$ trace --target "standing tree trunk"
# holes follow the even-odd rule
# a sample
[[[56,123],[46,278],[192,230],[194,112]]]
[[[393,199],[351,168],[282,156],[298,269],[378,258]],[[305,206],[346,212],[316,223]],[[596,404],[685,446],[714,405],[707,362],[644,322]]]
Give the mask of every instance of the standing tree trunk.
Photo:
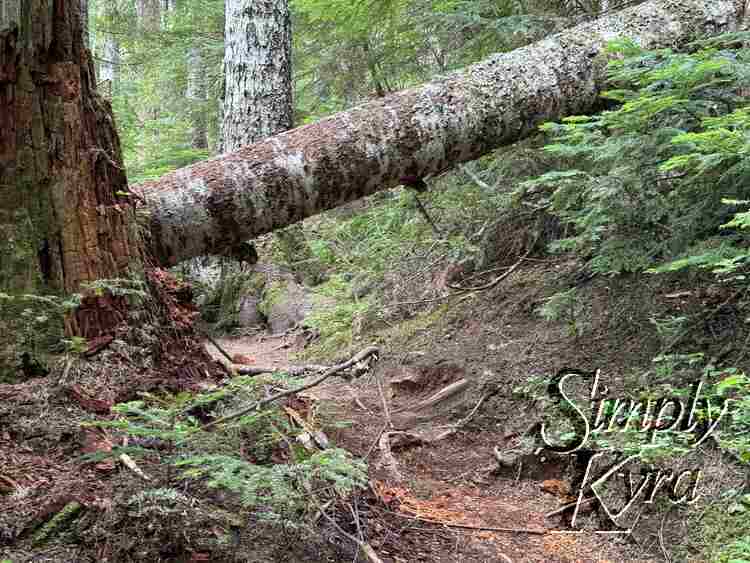
[[[196,149],[208,149],[208,129],[205,111],[205,104],[207,100],[207,93],[203,58],[200,47],[194,46],[188,50],[187,65],[188,70],[186,96],[190,106],[191,132],[191,146]]]
[[[80,0],[81,4],[82,33],[83,44],[86,49],[91,49],[90,37],[89,28],[89,0]]]
[[[232,151],[290,129],[293,125],[292,58],[292,39],[291,20],[288,0],[226,0],[225,61],[225,101],[222,126],[223,151]],[[277,231],[276,242],[287,260],[298,275],[314,283],[319,276],[314,270],[311,250],[306,240],[301,222]],[[298,271],[294,264],[306,264],[306,272]]]
[[[145,31],[152,32],[159,31],[161,24],[161,0],[136,0],[136,11],[137,23],[140,28]],[[104,0],[107,2],[112,2],[112,0]]]
[[[126,196],[127,183],[110,106],[96,92],[92,61],[83,41],[81,3],[62,0],[3,0],[0,24],[0,292],[78,292],[85,282],[122,277],[140,252],[134,233],[134,210]],[[107,295],[87,297],[82,305],[68,320],[68,332],[90,338],[105,333],[121,319],[123,302]]]
[[[102,57],[99,63],[99,80],[107,97],[112,98],[117,92],[119,87],[120,65],[120,48],[118,36],[112,32],[115,5],[110,2],[100,2],[101,15],[108,23],[104,32],[102,51]]]
[[[225,94],[221,132],[221,151],[231,152],[271,135],[290,129],[292,125],[291,23],[287,0],[226,0],[225,57]]]

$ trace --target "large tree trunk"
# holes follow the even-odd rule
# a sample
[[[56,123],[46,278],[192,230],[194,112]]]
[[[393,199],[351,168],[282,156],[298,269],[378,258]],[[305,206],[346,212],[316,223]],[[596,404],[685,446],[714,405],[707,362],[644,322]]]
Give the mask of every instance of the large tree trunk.
[[[291,129],[293,125],[292,54],[292,40],[291,19],[288,0],[227,0],[226,7],[225,83],[225,98],[222,127],[222,149],[228,152]],[[313,254],[306,240],[302,224],[296,223],[276,232],[277,243],[290,265],[303,263],[308,270],[312,267]],[[305,277],[303,272],[292,266],[298,276]],[[317,279],[316,275],[308,281]]]
[[[81,4],[82,34],[83,44],[86,49],[91,49],[90,37],[89,28],[89,0],[80,0]]]
[[[134,236],[134,210],[126,196],[127,184],[110,106],[96,94],[93,66],[82,39],[81,3],[62,0],[3,0],[0,22],[0,291],[19,292],[78,292],[84,282],[122,277],[140,250]],[[90,297],[70,319],[69,331],[87,337],[102,334],[121,318],[121,301],[106,297]]]
[[[230,152],[292,127],[291,21],[287,0],[226,0],[225,57],[225,95],[221,133],[223,152]]]
[[[628,36],[646,47],[670,46],[687,42],[697,36],[738,29],[744,15],[743,0],[655,0],[576,27],[510,53],[496,55],[459,73],[421,87],[404,91],[262,141],[229,154],[176,171],[155,182],[144,184],[142,192],[150,209],[153,251],[165,264],[200,255],[228,253],[241,242],[399,183],[406,177],[424,178],[464,161],[475,159],[499,146],[513,142],[535,131],[541,122],[591,110],[597,102],[604,66],[599,54],[608,40]]]

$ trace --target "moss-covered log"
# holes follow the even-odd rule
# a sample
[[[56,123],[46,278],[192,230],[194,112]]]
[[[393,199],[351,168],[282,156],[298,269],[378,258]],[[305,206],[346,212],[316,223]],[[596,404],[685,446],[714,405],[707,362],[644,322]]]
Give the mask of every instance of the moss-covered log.
[[[600,54],[608,41],[626,36],[647,47],[676,46],[699,36],[737,29],[744,17],[744,0],[654,0],[576,27],[510,53],[496,55],[457,74],[374,101],[312,124],[270,138],[228,154],[188,167],[140,187],[149,209],[153,247],[157,258],[168,264],[198,255],[229,254],[241,242],[399,183],[405,178],[424,178],[464,161],[475,159],[503,144],[512,143],[534,131],[541,122],[591,110],[596,103],[603,73]]]

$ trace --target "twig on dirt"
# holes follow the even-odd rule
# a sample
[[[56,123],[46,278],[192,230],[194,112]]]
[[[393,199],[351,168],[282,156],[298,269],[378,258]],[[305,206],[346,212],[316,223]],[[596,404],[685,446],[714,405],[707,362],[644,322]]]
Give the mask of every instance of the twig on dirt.
[[[448,288],[463,292],[474,292],[487,290],[493,288],[515,271],[525,260],[529,255],[533,249],[534,245],[532,244],[529,250],[514,264],[510,267],[502,274],[493,280],[493,281],[481,286],[471,287],[463,287],[447,283],[446,284]]]
[[[582,506],[590,504],[592,502],[598,499],[595,497],[590,497],[579,502],[578,499],[574,502],[569,503],[553,511],[546,514],[544,518],[549,518],[556,515],[560,514],[571,508],[575,507],[577,505]]]
[[[285,397],[293,395],[316,386],[320,384],[331,376],[343,371],[356,364],[372,356],[377,356],[380,350],[375,346],[369,346],[344,363],[332,367],[326,370],[320,377],[309,383],[296,388],[284,391],[271,396],[257,402],[251,406],[232,414],[213,421],[208,423],[201,428],[207,430],[213,427],[230,421],[243,416],[255,410],[259,410],[269,404]]]
[[[499,393],[499,389],[497,389],[484,394],[479,400],[475,406],[469,414],[461,420],[452,426],[455,431],[466,425],[473,417],[479,409],[484,402],[489,398]]]
[[[416,192],[414,192],[413,195],[417,205],[419,211],[430,225],[434,232],[436,236],[441,237],[442,234],[427,211],[422,202],[418,196]]]
[[[406,302],[400,302],[389,304],[383,305],[383,308],[391,308],[399,306],[413,305],[417,305],[436,302],[442,301],[460,295],[466,292],[462,292],[450,293],[449,294],[434,298],[416,301]],[[464,295],[461,299],[465,299],[469,297],[469,295]]]
[[[224,348],[219,345],[213,337],[208,334],[206,334],[207,339],[230,363],[234,363],[232,357],[228,354]]]
[[[356,544],[367,559],[372,563],[384,563],[382,561],[369,543],[365,542],[342,529],[336,521],[328,515],[324,508],[317,501],[313,495],[311,495],[313,502],[318,508],[319,513],[330,523],[334,526],[339,533]]]
[[[142,471],[131,457],[124,453],[121,453],[119,458],[123,465],[129,469],[138,476],[147,481],[152,479]]]
[[[315,365],[310,365],[279,367],[268,367],[250,366],[234,367],[239,375],[259,375],[267,373],[277,373],[282,372],[294,376],[301,376],[308,372],[321,372],[331,368],[327,366]]]

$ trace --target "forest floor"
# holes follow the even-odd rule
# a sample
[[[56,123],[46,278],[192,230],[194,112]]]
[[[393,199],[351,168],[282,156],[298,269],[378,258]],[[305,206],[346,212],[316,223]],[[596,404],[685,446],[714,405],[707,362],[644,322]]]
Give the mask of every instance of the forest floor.
[[[161,369],[150,361],[155,340],[140,348],[123,344],[130,337],[143,341],[148,335],[120,335],[96,355],[97,362],[68,358],[51,376],[0,386],[0,560],[25,561],[352,561],[355,550],[345,534],[361,538],[386,562],[571,562],[708,561],[712,544],[746,532],[731,528],[744,523],[728,512],[724,494],[745,487],[746,471],[708,442],[683,463],[701,468],[700,501],[693,506],[674,507],[663,501],[636,506],[638,521],[631,534],[613,534],[617,528],[600,507],[583,506],[573,534],[570,510],[547,516],[575,500],[583,468],[579,456],[557,456],[542,448],[536,428],[548,408],[547,381],[562,368],[600,369],[612,396],[634,397],[643,389],[659,394],[682,385],[674,373],[665,388],[653,373],[651,361],[660,345],[649,321],[650,316],[688,315],[727,299],[684,280],[637,277],[579,279],[580,264],[574,260],[530,261],[492,289],[459,295],[415,316],[362,332],[338,352],[343,360],[372,343],[380,347],[379,359],[369,371],[355,378],[334,377],[281,405],[296,410],[337,445],[368,461],[368,489],[331,509],[332,522],[320,521],[318,538],[288,538],[262,533],[259,525],[244,526],[242,552],[218,557],[196,543],[196,538],[214,535],[214,540],[236,525],[231,496],[203,489],[177,477],[161,460],[157,443],[138,463],[148,481],[112,458],[93,463],[81,459],[82,453],[105,453],[120,442],[117,434],[90,427],[91,420],[113,420],[111,406],[149,392],[173,394],[214,389],[230,382],[218,364],[194,350],[194,358],[162,348]],[[316,344],[302,334],[264,335],[218,340],[236,363],[278,369],[315,361]],[[706,349],[747,341],[742,324],[725,318],[696,327],[685,346]],[[548,296],[574,285],[584,296],[585,308],[575,314],[575,331],[569,322],[545,322],[535,313]],[[158,505],[148,510],[147,495],[170,487],[174,507]],[[210,343],[203,347],[219,361],[221,356]],[[290,553],[293,544],[308,550],[306,554]],[[64,524],[82,511],[73,528]],[[336,555],[325,554],[325,546],[334,545]]]
[[[408,367],[379,369],[357,381],[332,380],[301,394],[315,401],[327,420],[348,421],[346,428],[327,430],[334,443],[371,462],[371,489],[365,499],[370,501],[363,519],[368,541],[384,561],[405,562],[417,561],[452,562],[464,561],[559,562],[595,562],[637,561],[634,551],[622,542],[616,542],[595,534],[568,534],[558,518],[547,520],[545,514],[557,510],[570,492],[562,479],[563,467],[554,463],[530,480],[522,475],[497,478],[494,448],[518,441],[518,434],[496,425],[486,429],[457,429],[451,436],[436,440],[435,433],[450,428],[451,420],[444,401],[415,413],[409,409],[467,376],[465,370],[456,363],[437,362],[436,366],[414,370]],[[232,356],[241,355],[249,365],[272,366],[281,370],[299,364],[296,358],[303,350],[300,340],[293,335],[277,338],[257,336],[218,339],[218,345]],[[392,450],[397,468],[384,462],[378,445],[384,430],[393,433]],[[385,395],[393,424],[389,426],[377,380],[383,374]],[[222,357],[213,345],[207,344],[207,350],[219,361]],[[467,337],[475,341],[475,334],[459,334],[457,344]],[[422,417],[422,424],[412,424]]]
[[[317,403],[320,423],[334,443],[369,461],[370,489],[339,525],[365,539],[385,561],[637,562],[667,560],[672,549],[686,544],[688,515],[662,508],[636,507],[640,520],[632,534],[623,536],[601,510],[582,507],[577,524],[584,533],[571,533],[571,510],[546,517],[575,500],[582,469],[574,456],[552,456],[536,451],[529,429],[542,420],[546,380],[560,368],[601,369],[612,392],[630,396],[640,387],[650,387],[646,371],[659,346],[644,314],[683,313],[721,296],[708,295],[696,288],[686,292],[679,282],[647,279],[597,280],[581,284],[589,305],[578,317],[580,331],[573,334],[565,323],[544,323],[534,312],[545,296],[576,279],[577,262],[564,261],[553,264],[529,264],[491,291],[475,293],[449,303],[413,332],[398,326],[360,336],[347,354],[374,341],[381,347],[381,358],[373,372],[353,380],[334,378],[302,394]],[[283,367],[299,364],[305,341],[293,335],[270,339],[260,336],[221,340],[219,345],[257,365]],[[694,461],[705,470],[703,515],[721,492],[742,484],[744,472],[709,446]],[[511,458],[506,468],[499,465],[496,451]]]

